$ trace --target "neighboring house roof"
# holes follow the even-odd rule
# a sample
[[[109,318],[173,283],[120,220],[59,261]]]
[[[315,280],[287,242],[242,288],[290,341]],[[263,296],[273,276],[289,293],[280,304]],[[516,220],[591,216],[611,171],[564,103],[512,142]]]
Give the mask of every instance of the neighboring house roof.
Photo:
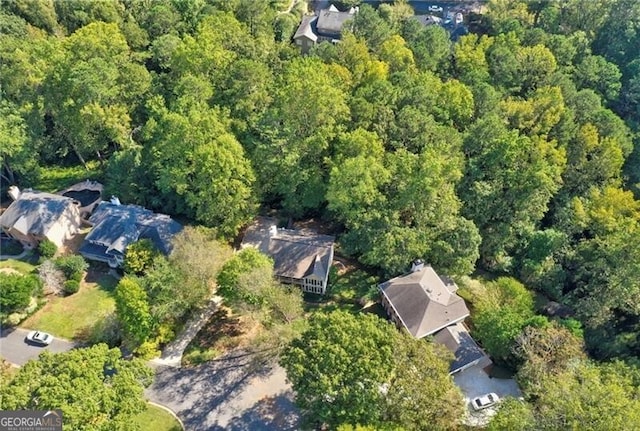
[[[460,321],[469,315],[469,311],[463,299],[456,294],[457,287],[453,281],[445,277],[438,276],[431,266],[426,266],[406,275],[394,278],[380,285],[380,289],[398,315],[406,329],[416,338],[421,338],[431,334],[445,327]]]
[[[313,26],[317,20],[317,16],[305,16],[293,37],[294,40],[302,37],[306,37],[314,42],[316,42],[318,38],[316,34],[314,33]]]
[[[140,239],[149,238],[157,248],[165,254],[169,254],[172,248],[171,240],[175,234],[182,230],[182,226],[167,215],[154,213],[142,207],[134,205],[120,205],[102,201],[88,221],[95,225],[86,238],[80,250],[81,253],[94,254],[111,254],[115,252],[123,255],[128,245]]]
[[[274,259],[274,275],[298,279],[302,279],[313,274],[321,279],[325,279],[331,264],[333,245],[335,240],[333,236],[316,234],[287,229],[274,229],[275,220],[267,218],[260,218],[251,226],[247,229],[241,247],[252,246],[256,247],[261,251]]]
[[[434,334],[434,340],[443,345],[455,355],[455,359],[450,366],[450,373],[454,373],[459,370],[465,368],[486,356],[483,350],[479,347],[466,328],[462,323],[458,322],[457,324],[448,326]]]
[[[76,201],[68,197],[27,189],[21,192],[17,199],[11,203],[7,209],[0,217],[0,226],[6,229],[14,229],[25,235],[43,236],[47,234],[52,226],[61,218],[69,206],[77,205]]]
[[[357,10],[358,9],[353,8],[345,12],[340,12],[332,5],[330,8],[320,11],[318,17],[316,24],[317,31],[319,34],[338,35],[340,34],[345,23],[347,21],[353,18]]]

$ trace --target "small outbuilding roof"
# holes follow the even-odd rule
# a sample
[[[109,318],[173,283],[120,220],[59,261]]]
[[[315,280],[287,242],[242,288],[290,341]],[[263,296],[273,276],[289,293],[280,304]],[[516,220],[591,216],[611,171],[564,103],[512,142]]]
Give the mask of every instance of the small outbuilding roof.
[[[439,276],[432,267],[427,265],[408,274],[389,280],[378,287],[391,305],[410,334],[417,338],[422,338],[448,326],[460,321],[469,315],[469,311],[463,299],[455,293],[457,287],[453,281],[448,278]]]

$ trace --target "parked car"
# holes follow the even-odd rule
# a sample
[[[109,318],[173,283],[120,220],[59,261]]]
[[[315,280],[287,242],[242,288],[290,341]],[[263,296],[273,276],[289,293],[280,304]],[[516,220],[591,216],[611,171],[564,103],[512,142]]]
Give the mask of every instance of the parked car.
[[[50,345],[53,340],[53,336],[47,333],[38,331],[30,331],[26,337],[27,342],[28,342],[45,346]]]
[[[474,410],[481,410],[492,406],[498,403],[500,399],[497,394],[493,393],[490,393],[474,398],[471,403]]]
[[[443,12],[443,7],[435,5],[432,5],[428,7],[428,11],[431,12]]]

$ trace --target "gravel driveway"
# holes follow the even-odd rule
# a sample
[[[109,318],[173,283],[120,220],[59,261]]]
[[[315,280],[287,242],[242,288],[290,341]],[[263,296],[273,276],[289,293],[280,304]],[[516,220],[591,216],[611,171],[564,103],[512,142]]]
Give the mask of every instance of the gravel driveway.
[[[241,352],[235,352],[216,360],[196,367],[182,368],[159,366],[154,383],[146,392],[146,396],[152,401],[168,407],[180,417],[188,431],[222,430],[239,431],[284,431],[298,429],[299,415],[293,403],[293,394],[283,369],[276,364],[255,364],[252,356]]]

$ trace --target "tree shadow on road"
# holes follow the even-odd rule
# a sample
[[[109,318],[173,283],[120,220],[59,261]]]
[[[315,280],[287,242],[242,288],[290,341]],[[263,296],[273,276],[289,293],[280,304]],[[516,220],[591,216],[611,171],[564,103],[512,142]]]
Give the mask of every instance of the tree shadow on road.
[[[266,398],[242,411],[237,418],[231,408],[232,401],[243,398],[243,392],[252,381],[266,377],[272,372],[275,365],[273,361],[255,360],[261,356],[245,351],[236,351],[218,359],[195,367],[183,368],[158,367],[154,384],[146,391],[149,399],[173,409],[183,421],[188,430],[220,430],[224,429],[241,430],[284,430],[295,429],[294,425],[287,427],[285,423],[297,424],[297,414],[292,402],[292,394],[279,394],[272,399]],[[231,417],[232,422],[223,427],[219,426],[217,419],[211,415],[213,411],[226,417]]]

